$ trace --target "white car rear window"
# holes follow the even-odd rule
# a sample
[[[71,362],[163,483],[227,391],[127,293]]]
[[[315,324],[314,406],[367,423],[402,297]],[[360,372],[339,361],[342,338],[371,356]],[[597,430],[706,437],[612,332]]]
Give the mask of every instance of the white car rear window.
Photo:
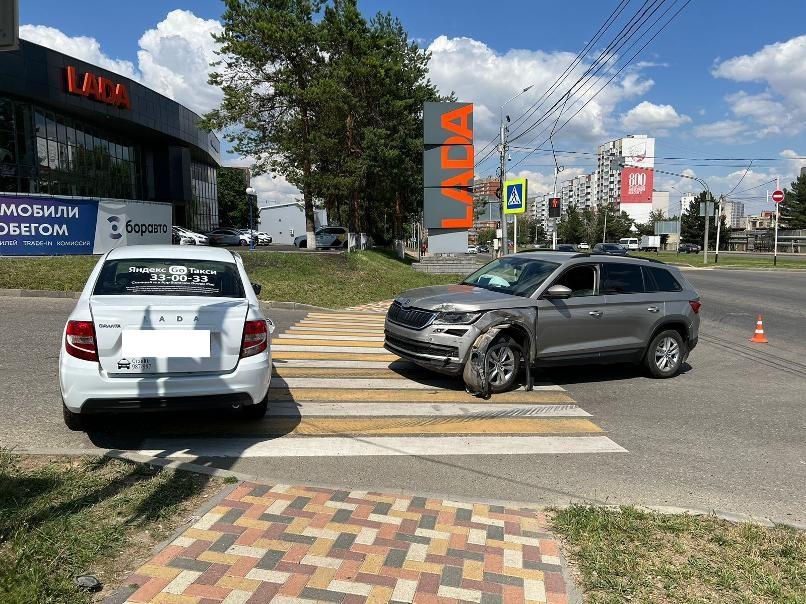
[[[94,295],[149,295],[172,296],[194,296],[244,298],[244,291],[240,276],[235,263],[184,259],[125,259],[106,261],[93,290]]]

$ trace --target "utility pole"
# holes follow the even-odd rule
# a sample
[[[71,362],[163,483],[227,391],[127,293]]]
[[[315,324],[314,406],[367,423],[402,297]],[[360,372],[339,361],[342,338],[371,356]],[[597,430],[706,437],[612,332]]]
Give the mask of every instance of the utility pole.
[[[709,190],[706,194],[705,203],[705,230],[704,234],[703,259],[704,264],[707,264],[708,258],[708,250],[709,230],[710,226],[709,215],[709,203],[712,197]]]
[[[532,88],[535,84],[531,84],[523,89],[506,101],[500,107],[500,142],[499,146],[500,156],[500,173],[499,178],[500,190],[501,212],[500,216],[502,227],[502,256],[508,253],[507,221],[504,213],[505,201],[505,190],[504,185],[506,178],[507,144],[508,127],[505,126],[503,109],[507,104]],[[509,116],[505,119],[509,122]]]
[[[249,250],[254,252],[255,234],[253,224],[253,199],[255,199],[256,191],[253,187],[249,187],[245,190],[249,211]]]
[[[500,214],[502,229],[502,238],[501,236],[502,248],[501,255],[506,255],[508,252],[508,233],[507,216],[504,212],[505,204],[506,157],[506,138],[507,130],[505,126],[502,113],[500,128],[500,169],[499,186],[500,208]]]
[[[716,220],[717,220],[716,246],[715,257],[715,264],[718,264],[720,239],[721,223],[723,201],[724,195],[720,195]]]
[[[777,267],[777,253],[778,237],[778,233],[779,213],[780,203],[776,203],[775,225],[774,244],[774,267]],[[776,191],[780,190],[779,177],[776,177]]]

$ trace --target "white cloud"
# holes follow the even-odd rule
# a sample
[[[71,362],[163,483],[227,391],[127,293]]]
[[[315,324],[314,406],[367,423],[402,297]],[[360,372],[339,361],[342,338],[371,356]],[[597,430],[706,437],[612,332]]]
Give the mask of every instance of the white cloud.
[[[643,101],[625,113],[620,120],[627,130],[635,132],[645,132],[652,136],[668,136],[670,128],[675,128],[691,122],[691,118],[686,115],[678,114],[674,107],[668,104],[662,105],[655,104],[647,101]]]
[[[205,112],[217,106],[223,97],[221,90],[208,84],[208,77],[211,70],[210,63],[216,60],[215,51],[218,45],[211,36],[215,33],[220,33],[223,29],[220,23],[215,19],[204,20],[185,10],[173,10],[153,29],[147,30],[139,40],[138,61],[143,83],[147,86],[164,94],[199,112]]]
[[[745,134],[746,126],[744,122],[737,120],[721,120],[698,126],[694,129],[694,134],[698,137],[702,138],[719,140],[725,142],[739,142],[739,135]]]
[[[549,172],[537,171],[526,168],[515,172],[508,172],[508,178],[527,178],[529,186],[529,197],[540,195],[551,192],[554,186],[554,178],[553,169]],[[576,168],[570,167],[564,169],[557,177],[557,190],[559,190],[566,182],[574,177],[589,172],[581,168]]]
[[[778,154],[785,159],[782,177],[782,184],[784,184],[788,187],[791,181],[796,179],[799,175],[802,167],[806,166],[806,160],[802,159],[806,154],[802,153],[798,153],[791,149],[785,149]],[[784,178],[787,181],[784,183]]]
[[[40,45],[56,50],[84,61],[104,68],[132,79],[140,79],[132,61],[112,59],[101,50],[99,41],[91,37],[82,36],[70,37],[59,30],[48,26],[22,24],[20,28],[20,37]]]
[[[251,185],[256,189],[258,198],[259,205],[266,205],[270,203],[288,202],[302,199],[302,195],[296,187],[287,182],[282,175],[262,174],[252,178]]]
[[[727,96],[726,100],[736,117],[746,118],[754,127],[756,137],[779,134],[784,131],[797,133],[803,130],[806,119],[806,34],[786,41],[768,45],[755,53],[731,58],[717,63],[712,71],[713,76],[741,82],[766,84],[767,89],[757,95],[741,91]]]
[[[498,136],[500,105],[519,92],[519,86],[534,84],[534,88],[506,105],[505,113],[512,115],[511,136],[516,136],[523,128],[516,118],[541,96],[574,59],[575,53],[558,51],[550,52],[514,49],[501,54],[480,41],[465,37],[449,38],[443,35],[436,38],[427,49],[432,55],[428,75],[443,93],[454,91],[459,100],[475,102],[475,132],[478,150],[486,142]],[[562,130],[561,138],[591,143],[605,140],[608,135],[608,127],[616,121],[611,116],[619,101],[642,95],[654,84],[634,71],[614,80]],[[560,125],[569,117],[604,84],[609,74],[584,85],[566,106]],[[531,123],[549,107],[573,84],[589,65],[584,62],[576,67],[560,87],[527,123]],[[541,124],[538,128],[520,140],[523,145],[540,132],[545,124]],[[546,137],[547,133],[530,143],[538,144]]]
[[[211,63],[215,58],[214,52],[216,45],[210,34],[220,32],[222,27],[218,21],[198,18],[191,11],[173,10],[153,29],[147,30],[139,40],[138,63],[137,67],[130,61],[113,59],[103,52],[98,41],[94,38],[85,36],[68,36],[59,30],[51,27],[35,25],[21,25],[20,36],[25,39],[110,70],[129,78],[136,80],[198,112],[203,113],[217,106],[222,97],[221,91],[207,83]]]

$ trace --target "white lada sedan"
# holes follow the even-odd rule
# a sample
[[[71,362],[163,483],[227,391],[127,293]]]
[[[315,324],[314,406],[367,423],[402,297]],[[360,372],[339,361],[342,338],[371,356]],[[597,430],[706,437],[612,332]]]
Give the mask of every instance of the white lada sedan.
[[[239,409],[246,417],[259,418],[265,414],[271,370],[270,341],[273,323],[262,315],[256,295],[261,286],[250,283],[240,257],[228,250],[205,247],[132,246],[114,249],[99,259],[65,327],[59,362],[59,377],[65,423],[71,429],[82,430],[85,416],[98,413],[225,407]]]

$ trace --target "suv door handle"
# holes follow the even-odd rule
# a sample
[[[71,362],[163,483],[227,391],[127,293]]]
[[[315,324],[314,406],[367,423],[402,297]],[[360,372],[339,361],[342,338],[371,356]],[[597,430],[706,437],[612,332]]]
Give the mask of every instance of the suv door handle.
[[[647,311],[652,312],[654,313],[659,312],[660,309],[657,307],[652,306],[647,308]]]
[[[589,311],[588,315],[595,317],[599,317],[603,314],[602,311],[597,310],[595,311]]]

